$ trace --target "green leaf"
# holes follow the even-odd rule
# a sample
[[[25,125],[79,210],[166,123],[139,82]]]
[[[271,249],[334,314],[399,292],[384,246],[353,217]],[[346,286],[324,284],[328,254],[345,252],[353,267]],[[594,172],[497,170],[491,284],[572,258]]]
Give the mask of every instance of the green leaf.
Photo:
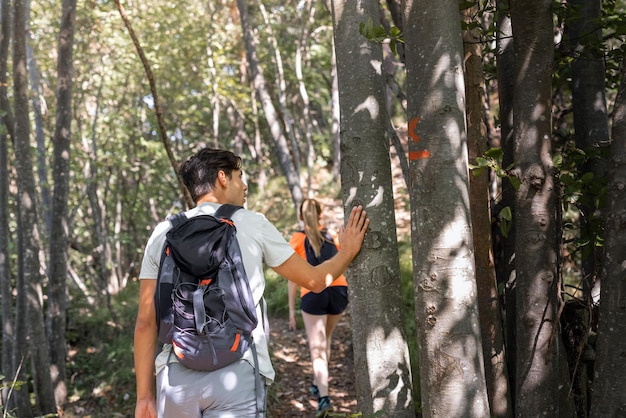
[[[500,162],[502,160],[503,156],[503,150],[500,148],[490,148],[489,150],[485,151],[484,156],[490,158]]]
[[[378,25],[373,28],[373,33],[376,38],[382,39],[386,39],[387,37],[387,33],[382,25]]]
[[[491,166],[491,161],[485,158],[481,157],[477,157],[476,159],[476,163],[477,163],[479,167],[487,167]]]
[[[392,52],[395,56],[397,53],[397,43],[392,39],[389,45]]]
[[[586,184],[591,183],[594,178],[594,174],[591,172],[587,172],[582,176],[581,181]]]
[[[503,221],[500,226],[500,230],[502,234],[505,238],[509,236],[508,235],[511,229],[512,223],[513,222]]]
[[[510,206],[505,206],[499,213],[499,217],[504,220],[508,221],[512,221],[512,212]]]
[[[561,153],[557,153],[553,156],[552,160],[553,164],[555,167],[560,169],[562,165],[563,161],[563,157]]]
[[[517,190],[518,190],[521,184],[521,182],[519,178],[514,176],[508,176],[509,180],[516,191]]]

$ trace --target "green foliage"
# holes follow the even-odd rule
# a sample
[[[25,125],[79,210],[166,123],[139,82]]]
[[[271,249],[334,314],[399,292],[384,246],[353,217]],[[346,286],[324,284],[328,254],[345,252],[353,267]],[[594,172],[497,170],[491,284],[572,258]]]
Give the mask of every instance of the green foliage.
[[[111,321],[111,314],[104,302],[91,307],[84,299],[74,298],[75,302],[68,312],[68,326],[67,338],[69,347],[68,354],[67,375],[72,377],[68,380],[68,395],[70,404],[88,404],[104,413],[114,411],[130,416],[135,407],[133,356],[133,332],[136,314],[139,282],[133,281],[120,293],[112,299],[112,306],[117,318],[117,322]]]
[[[0,386],[4,391],[4,387],[9,389],[9,397],[13,391],[17,391],[22,389],[29,382],[19,380],[15,380],[10,383],[6,384],[0,384]],[[4,417],[13,418],[17,416],[11,411],[4,411],[4,405],[0,405],[0,414]],[[5,376],[0,373],[0,380],[4,381]]]
[[[288,305],[288,283],[286,279],[280,276],[269,268],[265,270],[266,285],[265,290],[265,297],[267,305],[268,314],[272,316],[281,316],[287,319],[289,314]],[[296,300],[296,307],[298,303]]]
[[[586,258],[598,248],[603,246],[604,226],[604,221],[602,217],[602,209],[606,207],[607,184],[607,177],[601,174],[601,170],[594,171],[593,167],[604,167],[605,162],[608,158],[609,147],[594,147],[584,150],[577,148],[570,140],[564,149],[562,154],[557,154],[554,159],[555,166],[558,170],[559,175],[561,202],[563,210],[563,220],[562,225],[564,237],[564,244],[570,257],[579,254],[582,258]],[[582,223],[586,227],[581,227]]]
[[[382,43],[389,39],[389,45],[393,53],[397,55],[397,43],[404,43],[403,35],[399,28],[395,26],[390,27],[388,32],[383,25],[374,25],[372,18],[371,17],[365,22],[361,22],[359,25],[359,33],[371,42]]]
[[[492,148],[484,152],[482,156],[477,157],[475,164],[469,164],[470,169],[474,175],[478,176],[482,175],[485,169],[491,169],[499,178],[506,178],[517,191],[520,185],[520,179],[511,173],[511,171],[515,165],[515,162],[507,167],[502,167],[503,151],[501,148]],[[504,207],[498,215],[501,220],[500,229],[503,236],[507,237],[512,225],[512,213],[510,207]]]

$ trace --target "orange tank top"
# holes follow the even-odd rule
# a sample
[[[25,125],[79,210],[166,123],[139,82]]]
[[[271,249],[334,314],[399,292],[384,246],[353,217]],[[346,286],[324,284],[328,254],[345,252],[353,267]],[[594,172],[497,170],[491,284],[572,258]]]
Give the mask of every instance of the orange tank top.
[[[306,234],[301,231],[293,233],[290,240],[290,244],[297,254],[306,260],[306,253],[305,244]],[[347,281],[344,275],[342,274],[333,281],[329,286],[348,286]],[[300,295],[303,296],[311,291],[303,287],[301,287]],[[337,238],[334,234],[330,234],[333,236],[334,242],[339,250],[339,246]]]

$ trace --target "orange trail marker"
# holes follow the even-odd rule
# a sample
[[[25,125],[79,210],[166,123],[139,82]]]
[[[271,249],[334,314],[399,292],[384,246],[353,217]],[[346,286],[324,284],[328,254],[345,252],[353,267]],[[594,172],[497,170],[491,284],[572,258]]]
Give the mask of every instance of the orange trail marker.
[[[409,123],[408,129],[408,133],[411,138],[413,142],[419,142],[421,139],[415,131],[416,127],[420,120],[419,117],[414,117]],[[413,161],[419,159],[424,159],[430,157],[430,152],[427,150],[423,150],[419,151],[409,151],[409,160]]]
[[[420,151],[410,151],[409,154],[409,160],[413,161],[418,159],[422,159],[429,158],[430,154],[428,150],[424,150]]]
[[[420,139],[418,135],[416,134],[415,129],[416,128],[418,123],[419,123],[419,117],[414,117],[409,123],[408,132],[410,136],[414,142],[418,142]]]

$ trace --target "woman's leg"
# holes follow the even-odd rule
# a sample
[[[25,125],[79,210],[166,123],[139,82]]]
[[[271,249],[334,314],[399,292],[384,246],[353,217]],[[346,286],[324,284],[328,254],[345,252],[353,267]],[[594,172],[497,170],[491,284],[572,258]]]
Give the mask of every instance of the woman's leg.
[[[313,371],[314,383],[318,388],[320,397],[328,396],[328,352],[326,331],[327,327],[327,315],[313,315],[302,311],[302,315],[307,335]]]
[[[333,332],[343,316],[343,313],[336,315],[327,315],[326,326],[326,347],[327,353],[326,360],[327,358],[327,364],[331,363],[330,362],[331,354],[331,344]]]

